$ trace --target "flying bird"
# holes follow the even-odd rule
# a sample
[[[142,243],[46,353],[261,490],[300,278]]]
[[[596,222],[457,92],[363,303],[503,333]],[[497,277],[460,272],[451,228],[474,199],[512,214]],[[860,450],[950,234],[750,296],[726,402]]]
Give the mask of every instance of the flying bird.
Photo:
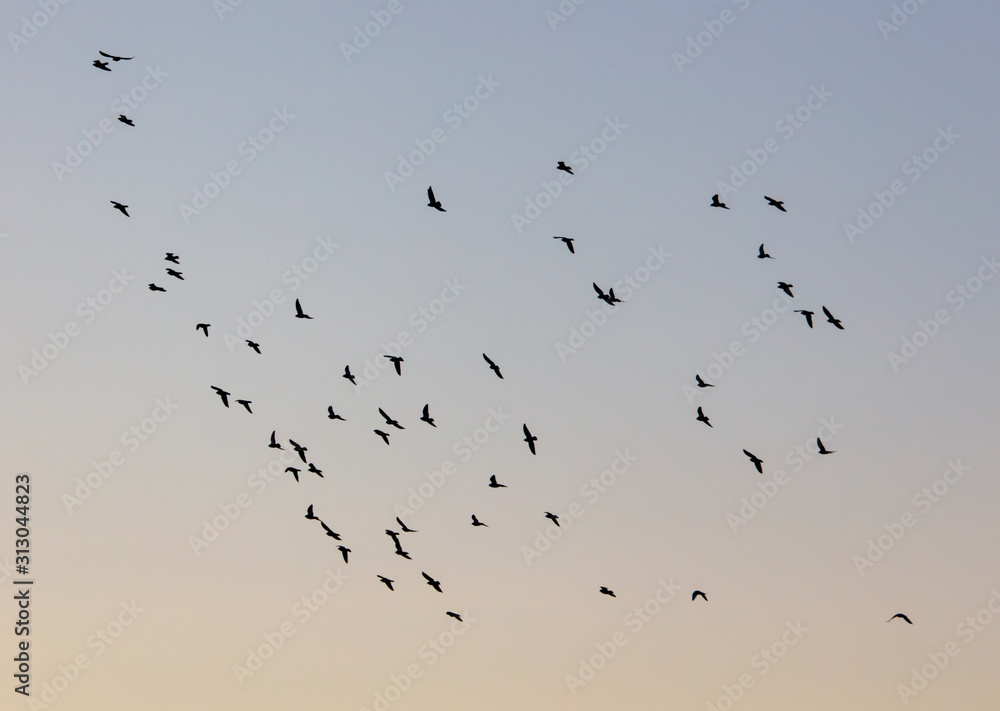
[[[448,611],[445,614],[455,619],[460,622],[464,622],[460,614],[454,612]]]
[[[485,361],[489,364],[490,369],[496,374],[498,378],[503,379],[503,376],[501,372],[499,367],[483,352],[483,357]]]
[[[707,603],[707,597],[705,593],[699,590],[695,590],[692,594],[691,599],[693,601],[698,597],[703,598]]]
[[[104,57],[112,60],[115,62],[126,60],[124,61],[130,60],[135,58],[133,57],[129,57],[117,56],[103,52],[104,51],[99,51],[99,54]]]
[[[536,453],[535,442],[537,441],[537,437],[532,435],[525,424],[523,424],[523,432],[525,436],[523,441],[527,442],[530,451],[534,456]]]
[[[296,312],[295,317],[297,318],[312,319],[312,317],[304,313],[301,306],[299,299],[296,299],[295,306]]]
[[[171,252],[167,252],[165,258],[166,261],[169,261],[175,264],[179,264],[179,257]]]
[[[134,127],[134,122],[122,113],[118,118],[119,121],[127,125]]]
[[[446,211],[443,207],[440,201],[435,198],[434,193],[432,187],[429,186],[427,192],[429,203],[428,201],[428,206],[436,209],[439,211],[444,212]]]
[[[471,522],[472,526],[476,527],[483,526],[488,526],[488,525],[480,521],[474,513],[471,517]]]
[[[490,475],[489,488],[507,488],[507,486],[497,482],[496,475]]]
[[[403,362],[403,358],[398,356],[384,355],[383,357],[389,359],[394,365],[397,375],[401,375],[401,363]]]
[[[559,523],[558,516],[549,512],[545,512],[545,517],[551,520],[557,527],[561,527]]]
[[[314,514],[313,510],[313,506],[314,505],[310,504],[307,509],[307,514],[306,512],[305,518],[309,520],[321,520],[316,516]]]
[[[572,168],[564,163],[563,161],[558,161],[557,169],[568,173],[572,175],[574,174]]]
[[[908,616],[902,613],[897,613],[886,621],[889,622],[897,618],[901,619],[907,623],[913,625],[912,621],[910,620]]]
[[[714,207],[726,209],[729,209],[726,204],[719,201],[719,196],[720,195],[716,194],[712,196],[712,201],[711,206]]]
[[[621,300],[615,296],[613,288],[609,289],[609,291],[606,295],[601,288],[595,283],[593,283],[593,289],[597,292],[598,298],[606,303],[610,306],[612,306],[616,303],[621,303]]]
[[[164,292],[167,290],[164,288],[160,287],[154,283],[150,283],[149,282],[148,287],[150,291],[155,291]]]
[[[828,322],[836,326],[839,330],[844,330],[840,320],[834,317],[827,307],[823,306],[822,309],[824,313],[827,317]]]
[[[260,349],[259,344],[250,340],[246,340],[246,344],[258,354],[261,353]]]
[[[814,312],[807,310],[796,310],[796,312],[804,315],[809,328],[813,328],[813,318]]]
[[[773,257],[765,251],[763,242],[760,244],[758,253],[757,258],[760,259],[766,259],[768,258],[773,259]]]
[[[314,463],[309,463],[307,469],[311,473],[315,474],[321,478],[324,478],[322,471],[316,467]]]
[[[615,593],[611,590],[606,587],[602,586],[601,585],[600,590],[601,593],[612,597],[616,597]]]
[[[743,453],[747,456],[754,465],[758,472],[762,474],[762,460],[757,457],[746,449],[743,449]]]
[[[283,447],[277,442],[276,437],[276,430],[273,430],[271,436],[270,442],[268,446],[270,448],[279,449],[283,450]]]
[[[425,422],[431,426],[436,427],[434,420],[429,414],[429,404],[425,404],[422,411],[422,415],[420,418],[420,420]]]
[[[351,374],[349,365],[344,367],[346,368],[342,377],[349,380],[353,385],[357,386],[355,375]]]
[[[289,466],[284,470],[287,472],[291,472],[295,478],[296,482],[299,482],[299,473],[301,470],[297,468]]]
[[[339,551],[341,551],[345,564],[349,563],[348,562],[348,555],[352,550],[342,545],[337,546]]]
[[[228,397],[230,393],[222,389],[215,386],[211,386],[214,391],[219,395],[223,403],[228,409],[229,405]]]
[[[379,408],[379,412],[385,420],[386,424],[394,427],[401,430],[405,428],[399,424],[396,420],[392,418],[381,408]]]
[[[767,201],[769,205],[774,207],[783,212],[788,212],[784,207],[784,201],[774,199],[765,195],[764,197]]]
[[[114,208],[118,210],[127,217],[131,217],[130,216],[127,211],[128,205],[125,205],[113,200],[110,201]]]
[[[835,451],[827,450],[818,436],[816,441],[819,452],[818,450],[819,455],[825,455],[834,453]]]
[[[338,541],[342,540],[339,534],[333,531],[326,523],[321,521],[321,526],[329,537],[333,538]]]
[[[434,579],[425,572],[422,572],[423,577],[426,579],[428,585],[429,585],[439,592],[443,592],[440,585],[440,582]]]
[[[333,420],[337,420],[346,421],[343,417],[334,412],[332,406],[328,406],[328,418]]]
[[[300,458],[303,463],[307,463],[307,459],[305,453],[309,449],[300,445],[293,440],[289,439],[289,442]]]
[[[196,330],[202,330],[205,336],[208,337],[208,330],[211,324],[204,323],[200,323],[196,325]]]
[[[380,581],[385,584],[387,588],[391,591],[395,590],[392,585],[394,581],[383,576],[377,575]]]
[[[418,532],[417,530],[411,529],[407,527],[405,523],[403,523],[399,517],[396,517],[396,521],[400,526],[402,532],[407,533],[414,532]]]
[[[378,436],[382,438],[386,445],[389,445],[389,434],[385,432],[378,429],[373,429],[374,433],[378,435]]]
[[[552,238],[560,240],[566,245],[568,249],[571,253],[575,254],[575,249],[573,243],[575,239],[561,236],[555,236]]]
[[[108,67],[108,63],[100,60],[94,60],[93,66],[102,70],[110,72],[112,70]]]
[[[701,405],[697,409],[697,420],[704,423],[710,427],[712,427],[708,417],[704,415]]]
[[[785,293],[791,298],[795,298],[791,290],[794,285],[789,284],[782,281],[777,282],[777,287]]]
[[[251,401],[244,399],[237,399],[236,402],[241,405],[252,415],[252,411],[250,407]]]
[[[171,268],[166,268],[166,272],[167,274],[176,278],[180,280],[184,280],[183,277],[182,272],[180,272]]]
[[[705,383],[700,375],[696,374],[696,383],[699,388],[715,387],[714,385]]]

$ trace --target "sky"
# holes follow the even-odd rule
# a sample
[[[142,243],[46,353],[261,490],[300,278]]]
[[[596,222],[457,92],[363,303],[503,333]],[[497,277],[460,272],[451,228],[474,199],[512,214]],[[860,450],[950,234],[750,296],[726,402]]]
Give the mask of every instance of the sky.
[[[574,0],[483,4],[400,0],[339,3],[208,0],[148,3],[11,0],[0,15],[3,110],[0,233],[2,511],[4,708],[112,711],[119,709],[574,710],[997,709],[1000,591],[996,416],[1000,291],[995,182],[999,10],[986,0],[820,4],[750,0],[674,3]],[[29,496],[27,570],[17,562],[17,496]],[[23,590],[30,589],[28,635],[14,634]],[[289,440],[302,444],[322,477],[306,471]],[[29,643],[24,680],[15,677],[23,640]],[[305,517],[308,506],[341,540]],[[391,529],[412,559],[395,555]],[[428,208],[428,185],[446,212]],[[593,285],[621,300],[607,306]],[[403,357],[398,376],[385,354]]]

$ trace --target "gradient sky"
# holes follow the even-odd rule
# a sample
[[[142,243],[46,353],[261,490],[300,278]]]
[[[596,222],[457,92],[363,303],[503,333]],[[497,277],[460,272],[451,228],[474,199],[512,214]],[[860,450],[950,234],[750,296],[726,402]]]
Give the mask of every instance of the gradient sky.
[[[3,471],[3,658],[13,657],[14,474],[32,476],[32,699],[66,710],[558,709],[953,709],[992,711],[999,706],[1000,612],[997,353],[1000,346],[996,179],[1000,12],[987,0],[820,4],[783,1],[458,3],[423,0],[292,4],[254,0],[42,3],[14,0],[3,7],[0,295],[5,315],[0,436]],[[293,480],[267,442],[271,431],[305,444],[325,476]],[[403,376],[384,370],[358,390],[339,377],[348,363],[357,376],[399,343]],[[384,532],[402,512],[412,562],[396,557]],[[310,503],[352,550],[349,565],[305,511]],[[387,448],[374,434],[381,406],[404,425]],[[3,708],[44,708],[15,694],[7,660]],[[252,401],[254,413],[222,406],[212,384]],[[606,314],[590,284],[615,288],[625,302]],[[164,274],[166,251],[178,253],[184,282]],[[135,58],[95,70],[99,50]],[[238,327],[248,319],[261,356],[247,348]],[[537,457],[521,441],[524,422],[538,438]],[[559,159],[576,167],[572,183],[560,183]],[[779,279],[795,285],[791,307],[780,299]],[[819,432],[833,456],[808,454]],[[763,477],[745,458],[744,447],[764,459]],[[426,208],[429,184],[448,212]],[[820,315],[825,305],[845,324],[841,332]],[[443,582],[443,595],[425,585],[421,570]],[[484,351],[503,368],[503,381],[486,368]],[[787,214],[768,206],[764,194],[786,201]],[[817,312],[812,330],[792,308]],[[296,297],[314,320],[293,319]],[[417,419],[428,402],[436,430]],[[563,517],[556,537],[543,512]],[[717,387],[692,389],[696,372]],[[553,234],[575,238],[575,256]],[[708,207],[719,191],[729,211]],[[761,241],[775,260],[755,259]],[[714,428],[694,420],[700,405]],[[329,404],[348,422],[326,419]],[[509,488],[487,488],[492,473]],[[128,204],[128,220],[109,201]]]

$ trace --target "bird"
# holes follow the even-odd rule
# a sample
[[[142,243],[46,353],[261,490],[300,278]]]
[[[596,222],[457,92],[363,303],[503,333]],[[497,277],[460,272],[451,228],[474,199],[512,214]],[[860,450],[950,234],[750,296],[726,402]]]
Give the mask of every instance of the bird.
[[[334,412],[332,406],[328,406],[328,418],[333,420],[337,420],[346,421],[343,417]]]
[[[485,361],[489,364],[490,369],[496,374],[498,378],[503,379],[503,376],[498,365],[493,361],[483,352],[483,357]]]
[[[566,245],[568,249],[571,253],[575,254],[575,249],[573,243],[575,239],[561,236],[555,236],[552,238],[560,240]]]
[[[475,514],[472,514],[471,519],[472,526],[476,527],[483,526],[488,526],[488,525],[480,521]]]
[[[523,433],[526,435],[523,441],[527,442],[530,451],[534,456],[536,453],[535,442],[537,441],[537,437],[532,435],[525,424],[523,424]]]
[[[423,577],[426,579],[428,585],[429,585],[439,592],[443,592],[440,585],[440,582],[434,579],[425,572],[422,572]]]
[[[774,207],[783,212],[787,212],[783,205],[785,205],[783,201],[772,198],[765,195],[764,197],[768,204]]]
[[[446,615],[447,615],[455,619],[460,622],[464,622],[460,614],[454,612],[448,611],[446,611]]]
[[[824,313],[827,317],[828,322],[836,326],[839,330],[844,330],[840,320],[834,317],[827,307],[823,306],[822,309]]]
[[[561,527],[559,523],[558,516],[549,512],[545,512],[545,517],[551,520],[557,527]]]
[[[747,456],[754,465],[758,472],[762,474],[762,460],[757,457],[746,449],[743,449],[743,453]]]
[[[433,190],[431,186],[429,186],[427,192],[429,203],[428,201],[428,206],[436,209],[439,211],[443,212],[447,211],[443,208],[442,203],[435,198]]]
[[[93,66],[102,70],[110,72],[112,70],[108,67],[108,63],[100,60],[94,60]]]
[[[391,591],[395,590],[392,585],[395,581],[380,575],[376,575],[382,583],[386,585],[387,588]]]
[[[389,445],[389,434],[385,432],[378,429],[373,430],[375,434],[382,438],[386,445]]]
[[[155,291],[164,292],[167,290],[164,288],[160,287],[154,283],[150,283],[149,282],[148,287],[150,291]]]
[[[609,289],[609,291],[606,295],[601,288],[595,283],[593,283],[593,287],[597,294],[599,299],[606,302],[610,306],[612,306],[616,303],[621,303],[621,300],[615,296],[613,288]]]
[[[497,482],[496,475],[490,475],[489,488],[507,488],[507,486]]]
[[[252,415],[252,411],[250,407],[251,401],[244,399],[237,399],[236,402],[241,405]]]
[[[273,430],[271,436],[270,442],[268,446],[270,448],[279,449],[283,450],[283,447],[277,442],[276,437],[276,430]]]
[[[899,618],[909,624],[913,624],[911,620],[910,620],[908,616],[902,613],[897,613],[887,620],[888,623],[894,619]]]
[[[223,403],[228,409],[229,405],[228,397],[230,393],[222,389],[215,386],[211,386],[214,391],[219,395]]]
[[[345,564],[349,563],[348,562],[348,555],[352,550],[342,545],[336,546],[342,554]]]
[[[175,264],[179,264],[179,257],[171,252],[167,252],[165,258],[166,261],[169,261]]]
[[[383,357],[389,359],[394,365],[397,375],[401,375],[401,363],[403,362],[403,358],[398,356],[384,355]]]
[[[563,161],[558,161],[557,169],[568,173],[572,175],[574,174],[572,168],[564,163]]]
[[[104,57],[108,58],[116,62],[120,61],[125,60],[125,61],[133,59],[135,57],[127,57],[117,56],[103,52],[104,51],[99,51],[99,54]]]
[[[183,280],[183,273],[178,271],[171,268],[166,268],[166,273],[169,275],[181,280]]]
[[[316,516],[314,514],[313,510],[313,506],[314,505],[310,504],[307,509],[307,514],[306,512],[305,518],[309,520],[321,520]]]
[[[818,450],[819,455],[825,455],[834,453],[835,451],[827,450],[818,436],[816,441],[819,452]]]
[[[113,200],[110,201],[114,208],[118,210],[127,217],[131,217],[127,211],[128,206]]]
[[[417,530],[411,529],[406,526],[399,517],[396,517],[396,520],[399,525],[403,533],[415,532],[419,532]]]
[[[252,341],[247,339],[246,342],[247,345],[258,354],[261,354],[260,348],[258,343]]]
[[[196,330],[202,330],[205,336],[208,337],[208,330],[211,324],[204,323],[200,323],[196,325]]]
[[[346,368],[342,377],[350,381],[352,385],[357,385],[355,375],[351,374],[349,365],[344,367]]]
[[[379,412],[385,420],[386,424],[394,427],[401,430],[405,428],[399,424],[396,420],[392,418],[381,408],[379,408]]]
[[[601,585],[600,590],[601,593],[612,597],[616,597],[615,593],[607,587],[602,586]]]
[[[291,472],[295,478],[296,482],[299,482],[299,473],[301,470],[297,468],[289,466],[284,470],[287,472]]]
[[[782,281],[777,282],[777,287],[785,293],[791,298],[795,298],[791,290],[794,285],[789,284]]]
[[[429,404],[425,404],[423,408],[422,415],[420,418],[420,420],[425,422],[430,425],[436,428],[436,425],[433,418],[429,414]]]
[[[314,463],[309,463],[307,469],[310,472],[315,474],[321,478],[324,478],[322,471],[316,467]]]
[[[699,596],[707,602],[707,597],[705,593],[699,590],[695,590],[692,594],[691,599],[693,602]]]
[[[296,312],[295,317],[297,318],[312,319],[312,317],[304,313],[301,306],[299,299],[296,299],[295,306]]]
[[[712,196],[712,201],[711,206],[714,207],[726,209],[729,209],[726,204],[719,201],[719,196],[720,195],[716,194]]]
[[[333,538],[338,541],[342,540],[339,534],[333,531],[325,522],[321,521],[321,526],[329,537]]]
[[[807,310],[797,310],[794,312],[799,313],[804,315],[809,328],[813,328],[813,318],[814,312]]]
[[[705,382],[700,375],[696,374],[696,383],[699,388],[715,387],[713,385]]]
[[[119,121],[127,125],[134,127],[134,122],[122,113],[118,118]]]
[[[697,420],[704,423],[710,427],[712,427],[708,417],[704,415],[701,405],[697,409]]]
[[[300,445],[293,440],[289,439],[289,442],[300,458],[303,463],[307,463],[305,453],[309,449]]]
[[[395,554],[400,556],[408,560],[412,560],[409,554],[397,545],[397,550],[396,548]]]
[[[390,529],[385,529],[385,534],[392,538],[398,550],[400,546],[399,539],[398,540],[399,533],[396,532]]]
[[[760,244],[758,253],[757,258],[760,259],[765,259],[769,258],[774,259],[771,255],[766,252],[765,251],[763,242]]]

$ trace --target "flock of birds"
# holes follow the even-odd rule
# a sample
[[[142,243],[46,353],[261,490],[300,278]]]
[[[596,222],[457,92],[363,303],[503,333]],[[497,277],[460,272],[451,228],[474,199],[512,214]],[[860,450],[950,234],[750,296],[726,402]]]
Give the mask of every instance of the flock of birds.
[[[351,549],[343,545],[341,536],[314,513],[314,506],[309,504],[304,518],[317,521],[326,535],[338,543],[337,547],[346,565]],[[400,541],[401,534],[419,533],[396,517],[401,533],[389,528],[384,531],[393,542],[395,555],[408,560],[413,560]],[[385,422],[372,430],[386,445],[390,445],[390,433],[379,427],[405,430],[404,426],[379,407],[378,412]],[[289,438],[288,443],[298,456],[308,472],[323,478],[323,471],[305,456],[308,448]],[[610,306],[622,303],[611,287],[606,292],[594,281],[593,287],[598,299]],[[523,424],[524,441],[532,455],[537,455],[536,444],[538,438]],[[445,209],[430,185],[427,190],[428,207],[443,213]],[[437,592],[444,593],[441,582],[422,570],[423,581]],[[758,473],[763,474],[763,460],[748,450],[742,449]],[[845,328],[826,306],[821,306],[828,323],[841,330]],[[225,407],[229,407],[231,393],[212,384],[212,389],[220,398]],[[402,376],[403,357],[386,355],[398,376]],[[294,318],[310,320],[314,318],[304,311],[299,299],[295,300]],[[489,368],[500,379],[504,378],[500,367],[484,352],[483,357]],[[430,416],[429,403],[423,406],[420,421],[436,428],[435,420]],[[783,201],[764,195],[767,204],[783,213],[787,212]],[[780,280],[776,286],[790,299],[794,298],[793,285]],[[274,449],[285,449],[277,437],[277,430],[273,430],[267,447]],[[571,254],[576,254],[573,237],[553,236],[565,244]],[[395,591],[394,580],[378,573],[377,578],[390,591]],[[100,51],[100,55],[114,62],[127,61],[135,58],[113,55]],[[699,405],[696,420],[712,428],[709,418]],[[813,328],[814,311],[797,309],[805,317],[808,328]],[[128,205],[111,200],[114,209],[129,217]],[[755,256],[759,259],[774,259],[761,243]],[[251,400],[240,398],[233,400],[252,415]],[[711,207],[729,210],[717,194],[712,196]],[[345,418],[335,412],[332,405],[327,409],[328,419],[346,422]],[[165,274],[183,282],[183,273],[168,266]],[[246,345],[257,354],[262,354],[260,343],[245,338]],[[288,466],[285,470],[298,482],[302,467]],[[180,266],[180,257],[172,252],[166,252],[165,261]],[[488,487],[496,489],[508,487],[497,481],[496,475],[490,475]],[[347,364],[342,377],[357,386],[356,379]],[[695,383],[700,388],[710,388],[715,386],[704,381],[700,374],[695,374]],[[705,592],[694,589],[690,599],[709,601]],[[208,337],[211,323],[199,323],[194,327]],[[104,71],[111,71],[107,61],[95,60],[92,65]],[[572,167],[559,160],[556,169],[573,175]],[[560,525],[558,516],[546,510],[543,515],[556,526]],[[897,619],[913,624],[907,614],[895,613],[887,622]],[[835,453],[826,449],[821,440],[816,438],[819,454],[827,455]],[[488,527],[473,513],[470,521],[473,527]],[[615,598],[614,590],[601,585],[597,592]],[[165,288],[150,282],[147,289],[154,292],[167,292]],[[118,120],[130,126],[136,125],[122,114]],[[461,615],[447,610],[446,615],[461,621]]]

